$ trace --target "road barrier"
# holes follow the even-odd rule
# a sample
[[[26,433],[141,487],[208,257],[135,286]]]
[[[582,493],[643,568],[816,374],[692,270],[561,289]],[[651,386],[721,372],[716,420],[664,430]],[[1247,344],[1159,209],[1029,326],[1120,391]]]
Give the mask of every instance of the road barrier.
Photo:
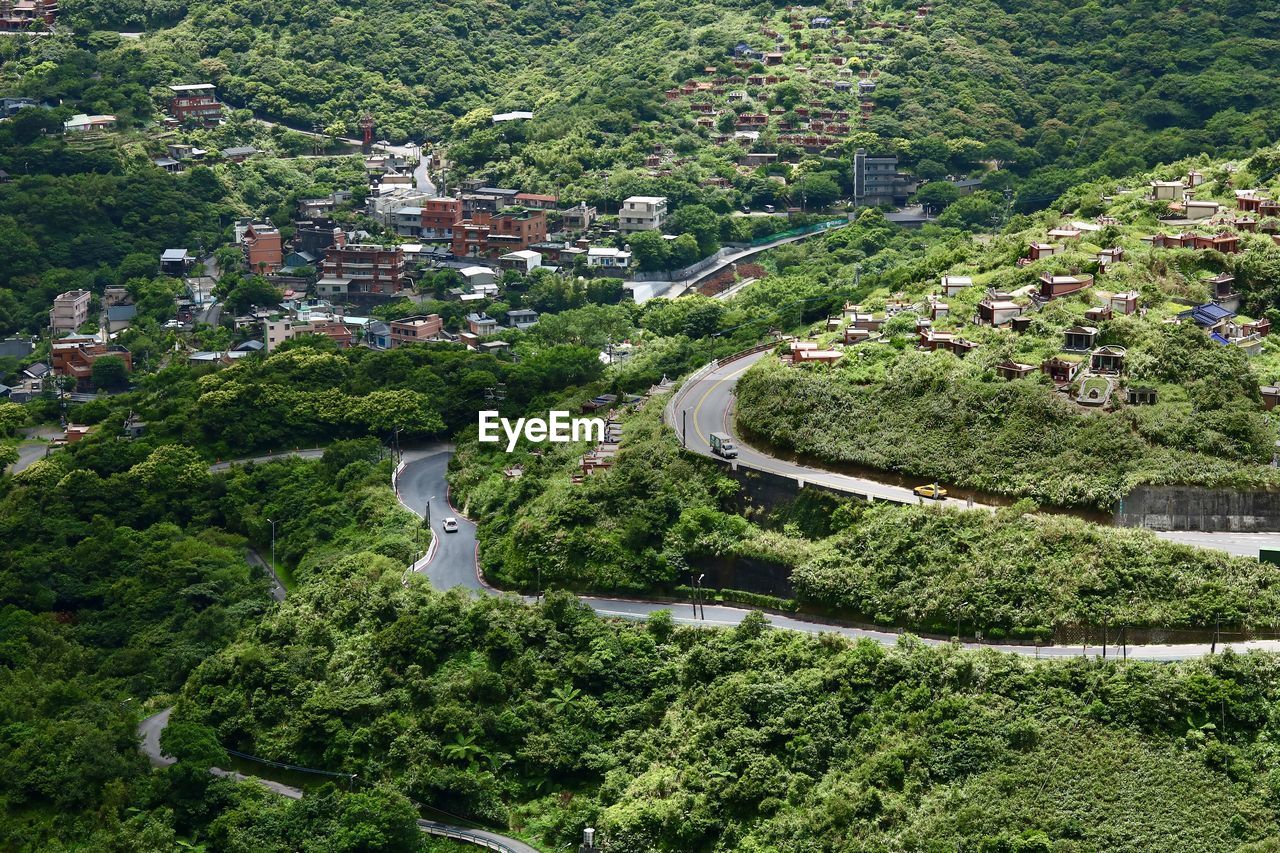
[[[495,838],[457,827],[419,819],[416,824],[421,831],[432,836],[450,839],[477,846],[502,853],[523,853],[523,851]]]
[[[757,238],[747,242],[746,247],[754,247],[790,238],[846,226],[851,221],[843,219],[834,219],[795,228],[785,231]]]

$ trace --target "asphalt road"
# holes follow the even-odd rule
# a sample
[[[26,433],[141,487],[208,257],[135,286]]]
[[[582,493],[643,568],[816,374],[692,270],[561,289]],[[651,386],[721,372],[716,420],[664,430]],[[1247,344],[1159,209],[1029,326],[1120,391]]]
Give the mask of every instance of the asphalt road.
[[[9,469],[9,473],[14,474],[24,471],[37,461],[45,457],[48,451],[48,443],[41,441],[25,441],[18,445],[18,458]]]
[[[504,594],[483,582],[478,575],[475,525],[452,509],[461,527],[456,534],[439,533],[438,496],[447,494],[446,471],[452,448],[444,444],[404,453],[404,467],[397,480],[397,494],[402,504],[421,516],[427,499],[431,496],[433,529],[441,539],[437,551],[414,565],[414,570],[425,574],[437,590],[461,586],[481,594]],[[737,624],[752,610],[724,605],[707,605],[697,617],[691,604],[585,596],[579,598],[601,616],[643,620],[656,611],[668,610],[676,623],[710,627],[729,627]],[[1235,643],[1127,646],[1129,660],[1171,661],[1198,657],[1230,647],[1239,653],[1252,649],[1280,652],[1280,641],[1261,640]],[[885,645],[895,645],[904,632],[893,630],[871,630],[775,614],[764,614],[771,626],[810,634],[833,633],[856,639],[869,638]],[[1061,646],[1041,647],[1022,645],[969,642],[960,644],[970,650],[986,649],[1037,658],[1103,657],[1102,647]],[[921,638],[929,645],[945,645],[950,641],[936,638]],[[1117,657],[1118,650],[1113,646],[1108,649],[1108,656]],[[523,601],[532,602],[531,596],[521,596]]]
[[[712,432],[726,432],[733,436],[739,451],[737,462],[745,467],[801,479],[807,484],[819,485],[864,497],[906,504],[926,503],[908,488],[864,478],[841,474],[773,457],[744,443],[733,427],[734,393],[737,381],[747,369],[770,355],[767,351],[753,354],[718,367],[680,389],[674,406],[677,434],[684,433],[687,448],[697,453],[719,459],[711,453],[708,436]],[[1152,531],[1158,536],[1169,541],[1228,552],[1235,555],[1257,557],[1261,547],[1280,548],[1280,533],[1242,533],[1183,531]],[[959,508],[995,509],[993,505],[948,498],[939,503]]]
[[[396,481],[397,496],[402,504],[420,517],[425,517],[430,502],[430,526],[435,542],[428,555],[414,564],[414,571],[426,574],[434,587],[448,589],[459,586],[474,590],[485,590],[486,586],[480,581],[477,571],[477,541],[475,524],[452,508],[448,500],[447,467],[454,448],[450,445],[437,444],[423,448],[404,450],[402,457],[404,466]],[[447,516],[458,520],[457,532],[444,533],[442,523]]]
[[[291,457],[306,458],[313,459],[322,457],[324,453],[324,448],[309,448],[311,449],[288,450],[273,452],[256,456],[229,460],[220,460],[209,466],[210,472],[224,471],[236,466],[246,464],[250,462],[261,463],[276,461]]]
[[[278,602],[283,602],[287,596],[287,591],[274,569],[266,562],[256,550],[249,548],[247,552],[247,560],[251,566],[259,568],[269,581],[271,588],[270,592],[274,600]]]

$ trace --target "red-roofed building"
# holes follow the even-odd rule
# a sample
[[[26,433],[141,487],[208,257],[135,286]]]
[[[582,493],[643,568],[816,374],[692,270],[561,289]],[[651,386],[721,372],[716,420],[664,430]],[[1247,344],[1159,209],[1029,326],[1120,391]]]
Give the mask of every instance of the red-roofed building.
[[[53,26],[57,16],[58,8],[56,0],[0,0],[0,31],[9,32],[22,32],[34,29],[46,29]]]
[[[558,206],[558,197],[554,195],[529,193],[517,193],[514,198],[516,205],[539,210],[556,209]]]
[[[96,340],[82,337],[78,339],[57,341],[52,342],[50,353],[50,362],[52,370],[56,375],[74,379],[77,390],[93,391],[92,368],[97,359],[107,356],[119,357],[124,363],[126,370],[132,370],[132,360],[130,352],[123,347],[104,344]]]

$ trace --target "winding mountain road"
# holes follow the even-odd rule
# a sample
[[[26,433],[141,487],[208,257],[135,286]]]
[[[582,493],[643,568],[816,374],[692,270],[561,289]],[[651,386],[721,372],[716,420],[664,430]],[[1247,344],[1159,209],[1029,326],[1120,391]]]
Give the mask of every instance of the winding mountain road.
[[[414,563],[411,570],[426,575],[433,586],[442,590],[460,586],[479,594],[504,594],[483,581],[479,567],[476,525],[451,506],[446,472],[454,447],[438,444],[403,452],[393,483],[400,504],[424,519],[428,512],[434,541],[425,556]],[[668,406],[668,417],[692,451],[711,456],[707,438],[711,431],[731,432],[732,391],[738,377],[765,354],[758,353],[699,371],[676,392]],[[641,620],[658,611],[670,611],[675,622],[719,628],[738,625],[752,610],[722,605],[705,606],[699,618],[691,604],[585,596],[580,598],[600,616]],[[739,464],[801,478],[807,483],[825,485],[865,497],[913,504],[917,499],[907,489],[778,460],[740,443]],[[1199,657],[1221,650],[1280,652],[1280,640],[1258,640],[1241,642],[1127,646],[1124,657],[1139,660],[1168,662]],[[495,833],[421,819],[416,822],[422,832],[505,853],[539,853],[525,842]],[[907,632],[898,630],[870,630],[776,614],[764,615],[772,627],[812,634],[831,633],[893,645]],[[1176,533],[1165,535],[1168,539],[1245,554],[1263,543],[1278,544],[1280,535]],[[1098,646],[1032,646],[967,642],[960,646],[1048,659],[1105,656]],[[169,766],[175,759],[163,754],[159,739],[174,709],[168,708],[146,718],[137,725],[141,749],[155,767]],[[301,789],[213,767],[210,772],[223,777],[256,782],[282,796],[298,799],[305,794]],[[324,451],[315,449],[217,463],[210,469],[219,470],[248,461],[270,461],[287,456],[319,457]],[[458,531],[445,534],[442,519],[452,516],[458,520]],[[947,640],[923,637],[921,641],[933,645],[949,644]],[[281,586],[272,593],[281,601],[285,593]],[[1110,649],[1112,658],[1121,652],[1114,645]],[[521,596],[523,601],[533,603],[533,596]]]
[[[422,819],[415,821],[421,832],[436,837],[452,839],[500,853],[540,853],[536,848],[520,840],[490,831]],[[163,754],[160,738],[174,710],[171,706],[141,720],[136,729],[140,748],[154,767],[161,768],[175,764],[176,758]],[[452,449],[450,445],[438,445],[427,449],[412,451],[405,455],[424,464],[415,481],[431,486],[437,477],[442,482]],[[259,777],[212,767],[210,774],[236,781],[252,781],[281,796],[296,800],[301,799],[305,793],[302,789]],[[210,471],[222,471],[241,464],[270,462],[292,457],[315,459],[323,456],[323,448],[296,450],[218,462],[210,466]],[[248,561],[262,570],[270,579],[272,598],[280,603],[286,599],[287,591],[274,572],[255,551],[249,550]],[[454,548],[441,548],[451,565],[464,565],[462,554]],[[460,527],[463,523],[470,532],[466,537],[470,542],[472,566],[475,554],[474,524],[459,516]],[[465,543],[458,539],[459,546],[465,548]]]
[[[442,533],[439,526],[443,514],[439,496],[448,494],[447,465],[453,449],[443,444],[406,452],[396,480],[396,493],[402,505],[422,518],[428,497],[432,499],[432,532],[440,538],[440,547],[413,565],[413,570],[426,576],[435,588],[446,589],[460,586],[479,594],[505,594],[485,582],[479,571],[476,526],[454,509],[447,510],[460,521],[457,533]],[[703,608],[703,618],[695,617],[692,604],[589,596],[579,598],[601,616],[642,620],[654,612],[668,610],[677,623],[701,626],[729,627],[738,624],[752,609],[710,604]],[[1126,658],[1153,661],[1173,661],[1194,658],[1230,648],[1240,653],[1253,649],[1280,652],[1280,640],[1254,640],[1241,642],[1127,646]],[[781,614],[764,614],[773,627],[811,634],[833,633],[856,639],[871,639],[885,645],[894,645],[908,631],[866,629]],[[1033,646],[1013,644],[967,642],[960,645],[970,650],[987,649],[1037,658],[1104,657],[1104,649],[1096,646]],[[922,638],[922,642],[943,646],[951,641],[937,638]],[[1105,651],[1109,657],[1118,656],[1121,652],[1114,644]],[[533,596],[520,596],[526,602],[533,603]]]
[[[708,437],[711,432],[726,432],[733,436],[739,451],[738,466],[794,479],[805,485],[816,485],[870,500],[888,501],[901,504],[916,504],[925,502],[907,487],[862,477],[847,475],[775,457],[744,443],[734,428],[733,410],[736,385],[739,378],[756,363],[771,354],[766,350],[711,365],[696,373],[676,392],[667,409],[668,418],[688,450],[723,462],[711,453]],[[1258,556],[1260,547],[1280,548],[1280,534],[1189,531],[1151,531],[1169,541],[1223,551],[1240,556]],[[945,506],[994,510],[995,504],[947,498],[939,502]]]

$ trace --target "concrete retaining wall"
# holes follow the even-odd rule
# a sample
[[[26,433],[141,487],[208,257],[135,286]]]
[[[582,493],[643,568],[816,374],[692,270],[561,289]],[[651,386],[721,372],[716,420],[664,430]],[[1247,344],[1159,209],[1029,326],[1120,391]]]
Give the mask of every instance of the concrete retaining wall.
[[[1115,514],[1115,523],[1120,526],[1143,527],[1155,530],[1187,530],[1217,532],[1280,532],[1280,493],[1251,492],[1183,486],[1150,486],[1137,488],[1122,500]]]

